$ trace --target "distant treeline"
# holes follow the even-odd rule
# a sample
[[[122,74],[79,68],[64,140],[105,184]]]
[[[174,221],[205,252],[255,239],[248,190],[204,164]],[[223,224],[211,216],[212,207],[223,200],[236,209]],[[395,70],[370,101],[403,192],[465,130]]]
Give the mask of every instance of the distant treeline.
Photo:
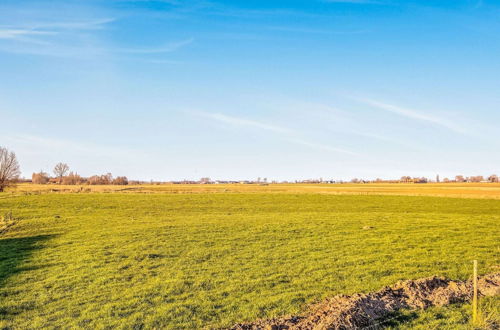
[[[438,174],[434,181],[424,177],[419,177],[403,176],[399,179],[383,179],[367,180],[355,178],[349,181],[338,180],[324,180],[324,178],[292,181],[268,181],[267,178],[258,178],[255,180],[233,181],[219,180],[212,180],[206,176],[197,181],[193,180],[171,181],[167,182],[153,181],[148,182],[142,181],[130,181],[124,176],[113,177],[111,173],[100,175],[95,175],[88,177],[82,177],[78,173],[71,171],[68,165],[64,163],[58,163],[53,170],[54,177],[43,171],[32,174],[31,180],[27,179],[20,179],[20,167],[14,152],[8,150],[0,146],[0,193],[7,187],[13,185],[17,182],[31,182],[35,184],[53,184],[76,185],[86,184],[91,185],[114,185],[143,184],[147,183],[154,184],[257,184],[263,185],[279,183],[328,184],[335,184],[354,183],[358,184],[369,183],[430,183],[437,182],[450,183],[454,182],[461,183],[468,182],[477,183],[482,182],[499,183],[499,178],[495,173],[485,178],[481,175],[466,177],[462,175],[457,175],[453,179],[445,178],[441,180]]]
[[[466,183],[464,182],[476,183],[485,182],[496,183],[500,182],[498,176],[494,174],[487,177],[480,176],[472,176],[466,177],[459,174],[452,179],[445,178],[441,180],[437,177],[434,181],[424,177],[416,177],[404,176],[399,179],[383,179],[367,180],[355,178],[349,181],[316,179],[289,181],[271,181],[256,179],[258,180],[233,181],[215,180],[213,181],[208,178],[203,178],[199,180],[193,180],[171,181],[164,182],[158,181],[130,181],[124,176],[113,177],[111,173],[100,175],[96,175],[89,177],[82,177],[76,173],[70,171],[68,174],[58,175],[52,177],[42,171],[38,173],[33,173],[30,181],[35,184],[53,184],[76,185],[88,184],[89,185],[117,185],[158,184],[247,184],[258,184],[262,185],[283,183],[322,184],[338,184],[353,183],[357,184],[374,183],[415,183],[419,184],[432,183]]]
[[[83,184],[96,185],[125,185],[139,183],[133,181],[131,182],[124,176],[113,177],[111,173],[100,175],[95,175],[88,177],[83,177],[74,172],[69,172],[69,166],[63,163],[59,163],[53,168],[54,176],[52,177],[47,173],[42,171],[32,174],[31,182],[35,184],[50,184],[79,185]]]
[[[478,183],[481,182],[485,182],[498,183],[499,179],[496,174],[492,174],[486,178],[480,175],[476,176],[472,176],[466,177],[462,175],[458,175],[453,179],[445,178],[441,181],[438,176],[434,182],[443,182],[445,183],[452,182],[457,182],[461,183],[466,182],[474,182]],[[408,176],[403,176],[400,180],[400,182],[405,182],[424,183],[431,182],[430,180],[424,177],[420,178],[412,178]]]
[[[31,182],[35,184],[47,184],[52,183],[52,184],[75,185],[87,184],[92,185],[127,185],[135,182],[131,182],[124,176],[119,176],[114,178],[111,173],[109,173],[102,175],[95,175],[87,178],[85,177],[81,177],[79,174],[71,172],[67,175],[62,177],[50,177],[47,173],[43,172],[33,173],[32,176]]]

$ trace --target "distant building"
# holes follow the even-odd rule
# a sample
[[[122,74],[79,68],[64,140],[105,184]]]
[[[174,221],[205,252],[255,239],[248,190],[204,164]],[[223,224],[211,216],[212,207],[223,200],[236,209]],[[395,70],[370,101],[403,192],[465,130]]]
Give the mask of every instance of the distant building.
[[[204,177],[200,179],[200,184],[207,184],[211,183],[210,178],[208,177]]]

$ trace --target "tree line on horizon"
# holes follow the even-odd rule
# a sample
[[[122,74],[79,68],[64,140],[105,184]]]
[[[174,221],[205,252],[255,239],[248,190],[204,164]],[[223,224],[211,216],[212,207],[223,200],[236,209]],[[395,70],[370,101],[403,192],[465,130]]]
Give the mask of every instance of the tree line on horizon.
[[[130,180],[125,176],[114,177],[110,172],[102,175],[95,175],[88,177],[81,177],[78,173],[70,171],[69,166],[65,163],[57,163],[53,170],[54,176],[52,177],[47,173],[43,171],[34,174],[33,172],[31,182],[35,184],[43,184],[54,183],[66,185],[79,185],[83,184],[96,185],[128,185]]]
[[[461,183],[468,182],[476,183],[483,182],[499,183],[499,178],[495,173],[485,178],[483,175],[471,176],[466,177],[462,175],[458,175],[453,179],[445,178],[441,181],[438,176],[435,182],[441,182],[446,183],[455,182]],[[411,183],[426,183],[431,181],[425,177],[419,178],[412,178],[409,176],[404,176],[400,178],[400,182]]]
[[[126,176],[113,177],[112,173],[108,173],[101,175],[95,175],[88,177],[81,177],[77,172],[72,172],[67,164],[62,162],[55,165],[53,172],[54,176],[51,177],[48,173],[41,171],[37,173],[33,173],[31,180],[24,180],[36,184],[50,184],[79,185],[83,184],[94,185],[117,185],[140,184],[140,181],[129,181]],[[19,181],[19,177],[21,173],[19,164],[15,153],[5,148],[0,146],[0,192],[3,192],[5,188],[14,184]],[[458,174],[454,179],[445,178],[441,181],[438,175],[435,182],[442,182],[444,183],[455,182],[461,183],[466,182],[483,182],[498,183],[500,179],[495,173],[486,178],[480,175],[467,177]],[[385,180],[379,179],[367,181],[355,178],[350,181],[352,183],[367,183],[371,182],[380,183],[395,183],[399,182],[406,183],[427,183],[431,181],[424,177],[420,177],[413,178],[409,176],[404,176],[397,180]],[[315,180],[295,181],[298,183],[321,183],[325,181],[321,180]],[[209,178],[203,178],[198,182],[193,182],[189,181],[189,183],[212,183]],[[261,182],[259,177],[257,183]],[[267,178],[263,181],[267,182]]]
[[[55,183],[73,185],[81,184],[98,185],[129,185],[129,180],[124,176],[119,176],[114,178],[111,173],[109,173],[102,175],[96,175],[86,178],[82,177],[77,173],[68,171],[70,170],[68,165],[64,163],[57,163],[53,170],[54,176],[50,177],[47,173],[41,171],[38,173],[33,173],[31,183],[42,184]],[[14,152],[0,146],[0,192],[3,192],[7,187],[11,186],[20,181],[19,177],[21,173],[19,163]]]

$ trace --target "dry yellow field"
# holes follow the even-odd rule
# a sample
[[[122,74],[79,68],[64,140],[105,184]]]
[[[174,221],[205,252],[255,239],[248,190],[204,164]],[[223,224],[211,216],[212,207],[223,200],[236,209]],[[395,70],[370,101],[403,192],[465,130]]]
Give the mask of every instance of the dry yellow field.
[[[16,188],[12,188],[8,191],[12,194],[34,193],[95,192],[101,192],[105,193],[118,192],[151,193],[173,193],[177,194],[192,193],[308,193],[335,194],[364,195],[394,195],[417,196],[437,196],[444,197],[500,199],[500,183],[443,183],[421,184],[389,183],[382,184],[377,183],[369,184],[270,184],[266,185],[252,184],[161,184],[157,185],[153,184],[120,186],[106,185],[102,186],[80,185],[53,185],[19,184]]]

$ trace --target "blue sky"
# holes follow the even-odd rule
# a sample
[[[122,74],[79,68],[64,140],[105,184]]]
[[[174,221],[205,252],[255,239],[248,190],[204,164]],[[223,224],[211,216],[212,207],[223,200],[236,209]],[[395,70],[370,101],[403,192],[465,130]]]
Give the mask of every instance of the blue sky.
[[[206,176],[216,179],[302,179],[396,178],[403,175],[422,176],[487,175],[500,172],[500,3],[492,0],[422,1],[370,0],[253,1],[109,0],[62,1],[0,0],[0,144],[17,152],[24,177],[39,169],[50,172],[57,161],[67,162],[71,168],[84,176],[106,172],[146,180],[196,179]]]

